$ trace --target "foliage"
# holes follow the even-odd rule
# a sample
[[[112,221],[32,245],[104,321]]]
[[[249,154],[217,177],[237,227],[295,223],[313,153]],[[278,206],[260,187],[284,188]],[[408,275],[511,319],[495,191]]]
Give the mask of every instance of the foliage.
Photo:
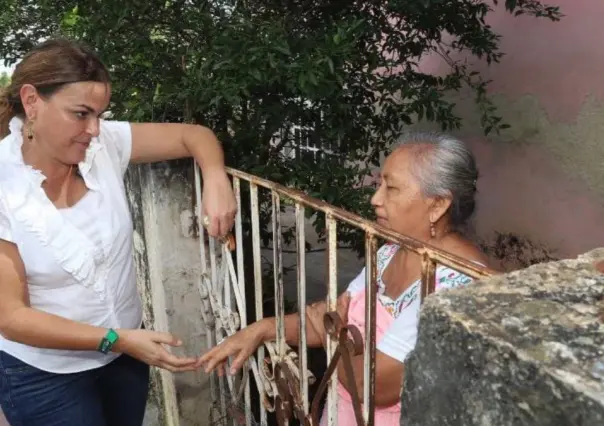
[[[208,125],[219,134],[227,153],[229,165],[305,191],[331,203],[368,217],[369,188],[363,185],[371,170],[379,164],[380,155],[387,152],[406,126],[423,119],[438,123],[443,129],[457,129],[461,123],[446,95],[467,85],[473,89],[482,112],[482,122],[487,133],[505,128],[487,95],[487,83],[463,61],[451,59],[463,51],[489,63],[500,61],[499,38],[485,20],[494,7],[505,7],[509,12],[558,20],[561,16],[558,9],[534,0],[388,0],[219,0],[211,1],[189,0],[4,0],[0,21],[0,56],[13,64],[36,41],[58,33],[90,42],[110,66],[115,81],[112,109],[116,116],[130,120],[191,121]],[[319,148],[318,162],[298,161],[287,153],[299,152],[292,127],[301,123],[310,127],[303,135]],[[428,54],[439,54],[450,64],[450,72],[443,77],[424,73],[417,67],[419,59]],[[360,240],[343,228],[339,238],[348,243]],[[323,219],[315,217],[318,230],[325,228]]]
[[[7,72],[2,72],[0,75],[0,88],[7,87],[10,83],[10,77]]]

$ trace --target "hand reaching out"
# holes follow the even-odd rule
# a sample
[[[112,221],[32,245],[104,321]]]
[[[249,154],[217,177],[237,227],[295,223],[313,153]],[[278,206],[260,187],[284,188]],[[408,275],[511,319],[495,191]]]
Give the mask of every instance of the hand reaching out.
[[[200,357],[197,363],[198,366],[205,366],[205,372],[209,373],[217,369],[219,375],[224,375],[224,367],[229,357],[235,356],[230,369],[230,374],[234,374],[257,349],[264,342],[265,328],[270,325],[263,321],[259,321],[248,326],[242,329],[222,342]]]
[[[174,372],[192,371],[197,369],[197,358],[179,357],[170,353],[163,345],[177,347],[182,345],[182,341],[170,334],[156,331],[137,329],[122,329],[117,331],[120,336],[114,347],[115,351],[127,354],[149,365],[165,369]]]

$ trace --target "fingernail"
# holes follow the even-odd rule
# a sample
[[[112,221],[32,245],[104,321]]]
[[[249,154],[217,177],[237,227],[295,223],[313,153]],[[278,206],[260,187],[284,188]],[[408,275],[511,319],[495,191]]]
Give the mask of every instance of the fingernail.
[[[236,373],[236,369],[231,369],[230,371],[230,375],[235,375]]]

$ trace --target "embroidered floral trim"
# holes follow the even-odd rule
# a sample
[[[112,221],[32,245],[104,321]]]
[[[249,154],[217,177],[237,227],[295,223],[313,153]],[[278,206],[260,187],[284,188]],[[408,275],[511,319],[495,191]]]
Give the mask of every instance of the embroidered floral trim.
[[[376,257],[378,272],[377,276],[378,296],[378,300],[387,311],[395,318],[399,316],[401,312],[417,300],[420,296],[421,280],[418,280],[411,284],[395,301],[385,294],[385,284],[382,279],[382,274],[395,254],[398,250],[400,246],[393,244],[386,244],[378,250]],[[461,273],[444,266],[438,266],[436,273],[436,290],[456,288],[465,286],[472,282],[472,278]]]

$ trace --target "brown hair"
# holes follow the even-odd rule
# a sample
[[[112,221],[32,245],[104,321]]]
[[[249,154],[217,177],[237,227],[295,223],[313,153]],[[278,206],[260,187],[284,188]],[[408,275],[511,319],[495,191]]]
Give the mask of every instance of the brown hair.
[[[66,84],[87,81],[92,81],[106,83],[110,82],[109,72],[96,53],[83,43],[65,39],[52,39],[38,45],[28,52],[15,69],[8,87],[0,91],[0,139],[5,137],[9,132],[8,125],[13,116],[23,116],[25,112],[20,97],[20,91],[23,85],[30,84],[36,88],[41,96],[50,97]]]

